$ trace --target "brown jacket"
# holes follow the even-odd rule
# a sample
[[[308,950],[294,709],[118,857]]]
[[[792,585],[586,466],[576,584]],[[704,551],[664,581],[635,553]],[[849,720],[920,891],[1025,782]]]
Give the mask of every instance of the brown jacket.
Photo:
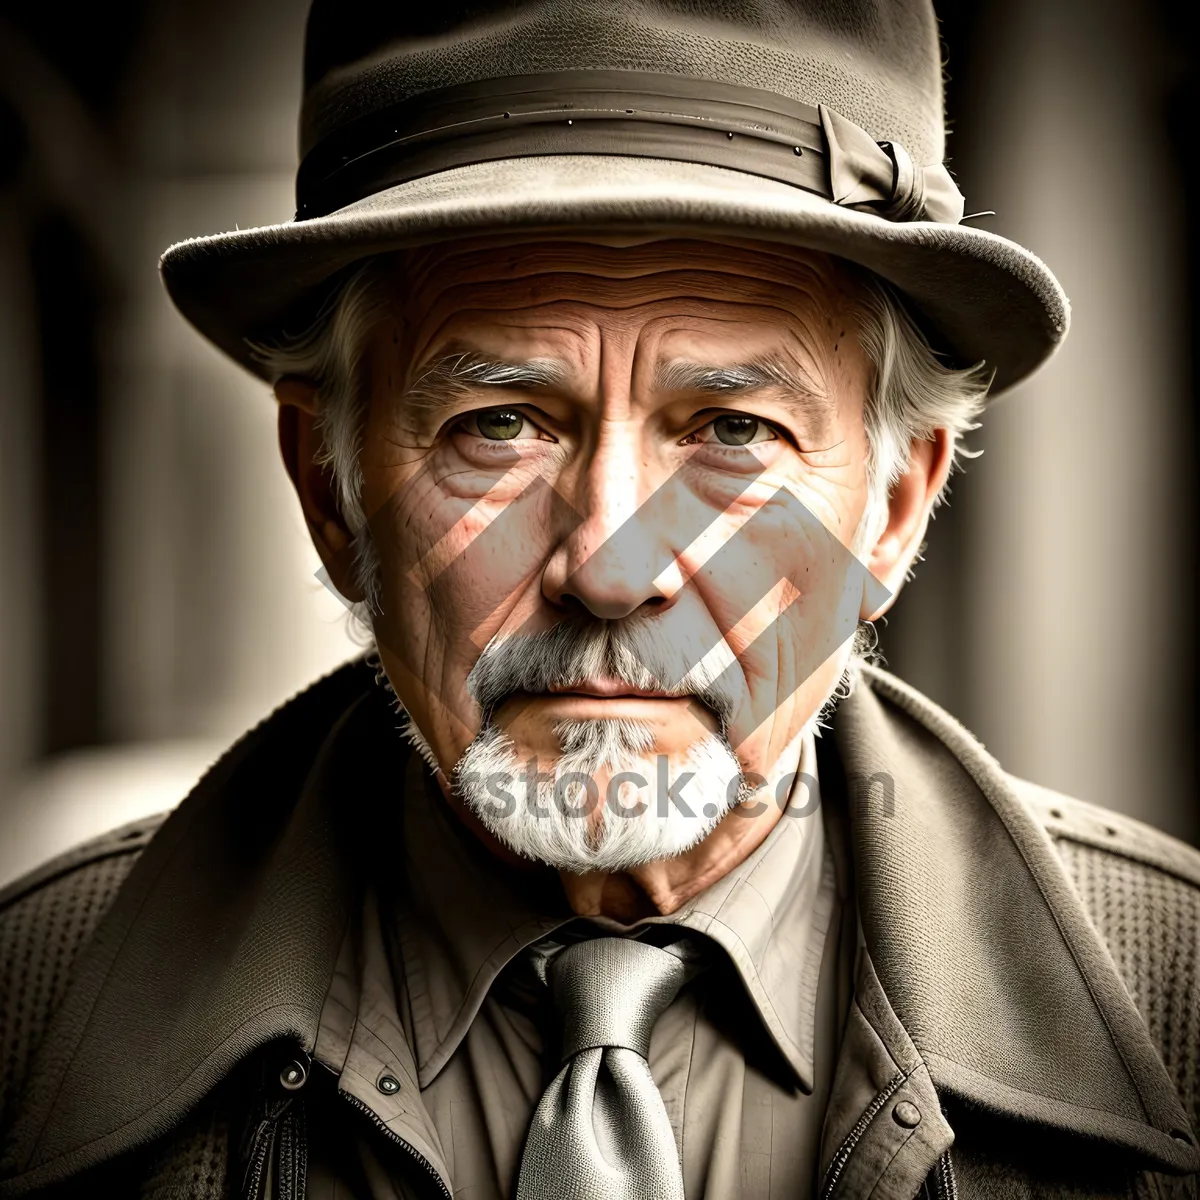
[[[899,681],[873,669],[840,709],[822,751],[822,788],[839,788],[850,818],[863,946],[842,1061],[860,1068],[839,1070],[822,1139],[823,1196],[1193,1196],[1200,1162],[1195,1133],[1200,1094],[1200,853],[1140,824],[1011,778],[952,718]],[[338,951],[370,864],[346,817],[369,822],[381,752],[393,780],[405,753],[369,668],[356,662],[291,701],[231,749],[164,824],[137,823],[56,860],[0,895],[0,1113],[4,1134],[0,1197],[60,1188],[68,1194],[238,1197],[253,1183],[254,1137],[287,1111],[277,1087],[279,1054],[310,1052]],[[400,1142],[423,1121],[419,1092],[407,1089],[383,1135]],[[443,1194],[414,1155],[412,1195]],[[914,1127],[891,1118],[901,1100],[922,1114]]]

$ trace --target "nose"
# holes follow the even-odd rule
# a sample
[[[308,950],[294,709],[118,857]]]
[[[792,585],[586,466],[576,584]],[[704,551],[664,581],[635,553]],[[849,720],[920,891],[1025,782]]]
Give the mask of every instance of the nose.
[[[543,572],[543,595],[558,608],[586,612],[599,619],[619,620],[642,610],[664,610],[675,601],[669,580],[677,573],[670,535],[674,490],[669,482],[647,496],[648,481],[644,476],[638,447],[613,439],[599,448],[581,476],[570,499],[580,521],[554,551]]]

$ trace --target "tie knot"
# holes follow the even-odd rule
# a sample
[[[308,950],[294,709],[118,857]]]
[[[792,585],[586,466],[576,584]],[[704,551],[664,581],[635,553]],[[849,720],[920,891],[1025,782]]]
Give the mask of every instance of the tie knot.
[[[595,1047],[622,1047],[647,1057],[652,1028],[690,974],[689,966],[675,953],[639,941],[616,937],[598,937],[575,943],[560,951],[549,964],[547,978],[563,1029],[563,1060],[568,1059],[583,1050]]]

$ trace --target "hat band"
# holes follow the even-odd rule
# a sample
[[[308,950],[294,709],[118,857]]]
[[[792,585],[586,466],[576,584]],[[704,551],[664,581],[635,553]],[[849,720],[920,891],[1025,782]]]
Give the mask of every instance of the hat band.
[[[963,213],[963,198],[941,163],[917,168],[899,143],[876,142],[858,126],[824,106],[813,107],[761,90],[673,75],[634,71],[574,71],[498,78],[425,93],[353,121],[326,136],[305,155],[297,176],[297,221],[323,216],[388,188],[456,167],[520,157],[585,154],[644,157],[704,164],[736,170],[801,188],[832,202],[894,220],[930,220],[957,224]]]

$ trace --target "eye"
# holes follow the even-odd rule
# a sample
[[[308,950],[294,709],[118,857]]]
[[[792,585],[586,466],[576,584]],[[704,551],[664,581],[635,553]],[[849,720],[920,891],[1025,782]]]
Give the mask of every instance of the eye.
[[[724,415],[713,421],[713,430],[717,437],[723,444],[740,446],[749,444],[757,439],[760,431],[769,432],[767,426],[756,418],[738,415]]]
[[[499,406],[462,413],[452,424],[452,432],[460,438],[460,449],[469,453],[484,454],[501,453],[507,455],[532,452],[536,443],[554,444],[556,439],[545,431],[535,415],[531,416],[516,407]]]
[[[689,437],[688,441],[740,447],[773,440],[779,436],[768,422],[746,414],[728,413],[716,417],[710,424]]]
[[[526,418],[518,411],[506,409],[490,409],[481,411],[474,415],[474,424],[478,432],[483,438],[495,441],[516,439],[526,427]]]

